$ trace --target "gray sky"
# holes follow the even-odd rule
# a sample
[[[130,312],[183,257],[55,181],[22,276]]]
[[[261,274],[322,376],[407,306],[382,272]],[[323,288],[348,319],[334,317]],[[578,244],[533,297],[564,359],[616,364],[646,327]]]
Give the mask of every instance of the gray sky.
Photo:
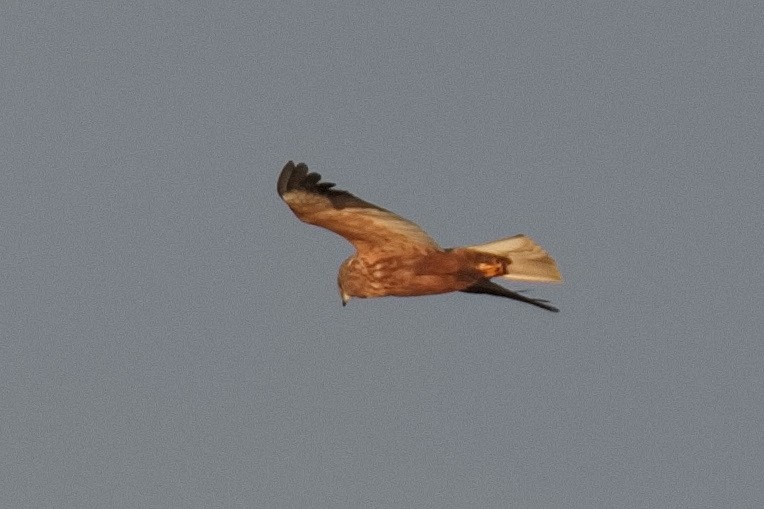
[[[0,507],[108,507],[756,507],[764,504],[764,228],[764,21],[764,10],[754,3],[548,2],[517,6],[465,1],[385,5],[254,3],[17,3],[0,15],[0,167],[0,349]],[[343,310],[336,290],[336,270],[352,247],[329,232],[300,223],[275,194],[276,176],[288,159],[304,162],[340,187],[416,221],[445,246],[476,244],[519,233],[529,233],[557,259],[566,281],[562,286],[516,285],[561,307],[559,315],[500,298],[460,294],[411,299],[354,300]]]

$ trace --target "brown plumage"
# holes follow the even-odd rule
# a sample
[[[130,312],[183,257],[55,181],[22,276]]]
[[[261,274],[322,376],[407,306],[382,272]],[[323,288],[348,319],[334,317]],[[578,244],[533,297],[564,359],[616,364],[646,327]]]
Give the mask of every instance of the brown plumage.
[[[310,172],[304,163],[296,164],[290,160],[284,167],[278,179],[277,192],[301,221],[328,229],[346,238],[356,249],[356,253],[344,261],[339,270],[338,283],[343,305],[352,297],[410,296],[427,295],[457,291],[495,295],[521,301],[552,311],[559,311],[544,300],[530,298],[494,283],[490,279],[494,277],[533,282],[560,282],[561,277],[553,259],[527,236],[519,235],[480,245],[447,249],[443,249],[417,225],[389,211],[360,199],[348,192],[334,189],[334,184],[322,181],[319,174]]]

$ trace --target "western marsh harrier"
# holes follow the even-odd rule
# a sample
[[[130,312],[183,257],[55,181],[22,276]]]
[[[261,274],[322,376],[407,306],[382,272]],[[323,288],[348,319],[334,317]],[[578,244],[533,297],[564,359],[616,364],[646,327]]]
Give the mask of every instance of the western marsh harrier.
[[[278,193],[300,220],[332,231],[346,238],[356,249],[356,253],[345,261],[339,268],[338,283],[343,306],[351,297],[412,296],[437,294],[455,291],[495,295],[528,303],[554,312],[559,311],[545,300],[530,298],[489,281],[494,277],[531,282],[561,282],[561,276],[553,259],[539,246],[526,235],[518,235],[480,245],[443,249],[417,225],[387,210],[364,201],[345,191],[333,189],[334,184],[322,181],[318,173],[310,173],[306,164],[289,161],[284,167],[278,179],[277,188]]]

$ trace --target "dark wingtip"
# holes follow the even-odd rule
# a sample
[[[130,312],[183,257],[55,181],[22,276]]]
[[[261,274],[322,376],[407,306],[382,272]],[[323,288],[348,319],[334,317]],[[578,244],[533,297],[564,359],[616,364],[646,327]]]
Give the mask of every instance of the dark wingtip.
[[[305,191],[320,194],[329,197],[337,207],[341,208],[345,205],[345,201],[349,199],[353,200],[353,205],[358,206],[363,206],[363,202],[355,198],[349,192],[333,189],[336,184],[329,182],[321,182],[321,175],[314,172],[309,172],[308,166],[304,163],[300,163],[296,164],[290,160],[284,166],[279,176],[277,184],[277,193],[283,198],[284,194],[297,189]]]
[[[277,193],[282,196],[289,191],[296,189],[317,190],[322,191],[334,185],[327,183],[317,183],[321,178],[320,174],[314,173],[309,173],[308,166],[304,163],[300,163],[296,164],[290,160],[284,166],[279,176],[277,184]]]
[[[289,188],[289,182],[292,175],[296,167],[293,161],[290,160],[286,163],[281,172],[278,179],[277,186],[277,191],[279,196],[283,196],[287,192]]]

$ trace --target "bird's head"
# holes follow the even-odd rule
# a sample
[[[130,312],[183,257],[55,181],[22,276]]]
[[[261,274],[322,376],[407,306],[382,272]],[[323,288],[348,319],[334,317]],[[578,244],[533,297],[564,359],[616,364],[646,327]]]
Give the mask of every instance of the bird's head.
[[[348,301],[350,300],[351,296],[347,294],[340,288],[339,290],[343,307],[346,306]]]
[[[341,265],[339,271],[337,280],[339,293],[340,295],[343,307],[346,306],[347,302],[350,300],[351,296],[347,289],[348,274],[350,267],[351,259],[349,258]]]

